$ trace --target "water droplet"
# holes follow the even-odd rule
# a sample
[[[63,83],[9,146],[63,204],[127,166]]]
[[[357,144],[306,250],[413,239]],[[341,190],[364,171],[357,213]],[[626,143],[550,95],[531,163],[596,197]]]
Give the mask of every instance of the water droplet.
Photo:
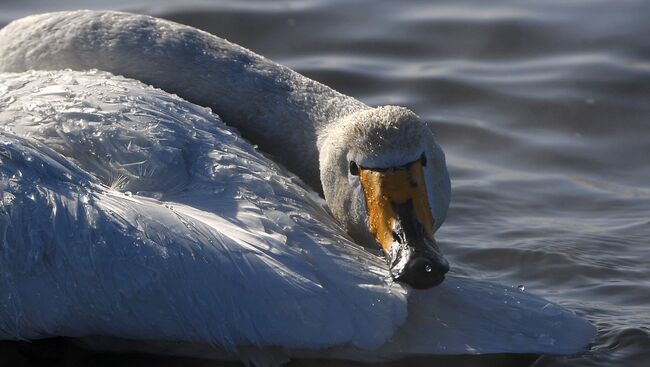
[[[525,291],[525,286],[523,285],[518,285],[517,287],[519,291],[523,291],[521,292]]]
[[[88,204],[90,200],[89,196],[86,194],[80,196],[80,200],[82,204]]]
[[[432,272],[432,268],[431,265],[426,265],[425,268],[425,272],[430,273]]]
[[[3,192],[5,193],[2,193],[2,200],[0,203],[0,204],[5,205],[7,206],[12,204],[14,202],[15,198],[16,197],[12,194],[7,192]]]

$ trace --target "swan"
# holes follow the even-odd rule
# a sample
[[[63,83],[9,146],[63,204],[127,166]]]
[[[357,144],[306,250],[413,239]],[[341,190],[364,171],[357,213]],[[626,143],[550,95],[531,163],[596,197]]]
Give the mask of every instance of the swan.
[[[433,238],[433,232],[444,222],[450,198],[450,185],[443,152],[436,143],[430,129],[413,113],[404,108],[391,106],[372,108],[240,47],[195,29],[154,18],[115,12],[68,12],[35,16],[16,21],[5,28],[2,37],[0,70],[17,72],[31,69],[52,70],[68,68],[82,70],[93,68],[136,79],[176,94],[194,103],[209,107],[231,125],[318,191],[322,191],[332,214],[356,241],[369,247],[379,243],[388,257],[392,276],[421,289],[440,283],[449,268]],[[411,182],[419,185],[411,190]]]
[[[38,15],[14,21],[0,31],[0,146],[2,198],[0,204],[0,339],[28,340],[60,335],[74,337],[99,336],[159,345],[167,352],[179,342],[220,358],[241,360],[259,365],[276,365],[297,357],[376,361],[440,354],[529,353],[571,354],[584,350],[596,332],[591,324],[558,306],[518,289],[447,275],[449,266],[434,240],[434,231],[444,222],[450,198],[450,184],[443,153],[425,122],[412,112],[396,105],[372,108],[227,41],[187,26],[146,16],[115,12],[73,11]]]

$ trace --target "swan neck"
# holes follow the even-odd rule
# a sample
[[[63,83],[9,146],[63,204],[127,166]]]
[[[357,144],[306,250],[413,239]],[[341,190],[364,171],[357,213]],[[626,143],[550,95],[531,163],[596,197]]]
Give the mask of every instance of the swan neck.
[[[20,72],[32,69],[48,70],[67,69],[79,70],[98,69],[138,80],[177,95],[191,102],[210,108],[222,118],[224,122],[238,129],[244,137],[256,144],[314,188],[320,191],[318,134],[335,121],[354,112],[367,107],[362,103],[226,40],[188,26],[147,16],[109,11],[76,11],[36,15],[15,21],[0,31],[0,71]]]

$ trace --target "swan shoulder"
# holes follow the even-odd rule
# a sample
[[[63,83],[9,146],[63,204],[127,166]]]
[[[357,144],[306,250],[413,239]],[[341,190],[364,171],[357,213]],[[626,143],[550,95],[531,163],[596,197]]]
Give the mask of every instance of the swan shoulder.
[[[0,149],[0,231],[0,339],[31,339],[60,335],[69,336],[102,335],[133,339],[201,342],[233,352],[241,346],[277,346],[313,349],[343,344],[368,349],[382,345],[406,317],[405,289],[390,282],[380,259],[352,243],[323,209],[323,203],[297,178],[267,159],[208,110],[141,83],[102,72],[34,71],[20,74],[0,73],[0,120],[3,125]]]

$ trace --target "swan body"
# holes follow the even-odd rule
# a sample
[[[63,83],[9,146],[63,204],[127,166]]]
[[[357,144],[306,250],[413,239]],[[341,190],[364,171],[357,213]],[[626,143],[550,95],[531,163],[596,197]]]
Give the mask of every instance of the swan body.
[[[188,27],[147,17],[110,12],[67,12],[30,17],[14,22],[0,32],[0,84],[0,191],[0,339],[22,340],[58,336],[82,337],[95,335],[132,340],[206,345],[221,358],[234,358],[261,364],[277,364],[293,357],[321,357],[373,361],[426,355],[493,353],[576,353],[593,340],[595,329],[581,318],[545,300],[515,289],[451,276],[436,288],[418,292],[391,280],[383,259],[354,243],[339,224],[361,244],[374,240],[365,227],[360,176],[347,173],[349,161],[364,167],[390,167],[429,158],[422,167],[436,229],[444,220],[450,196],[443,152],[430,139],[416,115],[397,106],[372,109],[240,47]],[[261,154],[214,113],[198,105],[208,106],[299,175],[300,179]],[[318,189],[321,184],[332,218],[323,201],[303,181]]]

